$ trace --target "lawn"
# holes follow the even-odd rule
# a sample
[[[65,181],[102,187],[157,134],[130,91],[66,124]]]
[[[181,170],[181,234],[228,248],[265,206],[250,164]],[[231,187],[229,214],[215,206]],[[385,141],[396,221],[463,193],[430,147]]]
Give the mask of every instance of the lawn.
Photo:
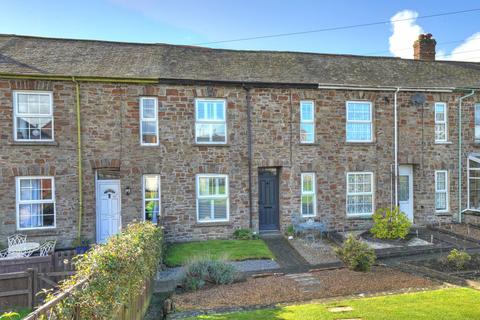
[[[320,319],[324,320],[360,318],[364,320],[408,320],[412,319],[433,320],[455,320],[480,319],[480,308],[478,304],[480,300],[480,291],[466,288],[450,288],[423,292],[402,294],[369,298],[346,300],[324,304],[306,304],[282,307],[277,308],[227,314],[202,316],[189,319],[230,320],[254,320],[267,319],[288,320],[292,319],[313,320]],[[326,309],[336,306],[349,306],[354,310],[334,314]]]
[[[207,254],[215,258],[225,258],[229,260],[238,261],[252,259],[274,259],[273,255],[263,240],[208,240],[206,241],[179,243],[173,244],[167,247],[165,262],[167,266],[171,267],[184,265],[189,260],[195,257]]]

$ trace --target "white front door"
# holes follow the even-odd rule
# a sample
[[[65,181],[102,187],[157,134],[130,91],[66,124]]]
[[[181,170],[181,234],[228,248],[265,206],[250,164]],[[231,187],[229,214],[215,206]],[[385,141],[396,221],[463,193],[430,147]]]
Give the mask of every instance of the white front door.
[[[121,203],[120,184],[120,180],[98,180],[96,188],[97,192],[96,198],[97,234],[97,243],[105,243],[109,237],[120,232],[121,228]]]
[[[400,165],[399,168],[398,193],[398,198],[400,210],[405,213],[412,222],[414,217],[413,202],[413,167],[410,165]]]

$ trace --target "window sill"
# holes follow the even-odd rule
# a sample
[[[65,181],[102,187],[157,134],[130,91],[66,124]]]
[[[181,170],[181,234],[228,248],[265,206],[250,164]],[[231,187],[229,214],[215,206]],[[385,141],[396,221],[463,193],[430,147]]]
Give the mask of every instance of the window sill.
[[[345,142],[345,145],[350,146],[371,146],[376,145],[376,142],[370,141],[368,142]]]
[[[297,145],[302,146],[320,146],[320,143],[316,142],[312,143],[300,143]]]
[[[440,212],[435,212],[435,215],[438,216],[452,216],[452,214],[448,211],[438,211]]]
[[[372,220],[372,214],[368,214],[364,215],[348,215],[346,216],[348,220]]]
[[[39,142],[31,141],[14,141],[9,143],[10,146],[55,146],[55,147],[59,146],[59,143],[55,141],[37,141]]]
[[[197,221],[194,226],[195,227],[211,227],[228,226],[233,226],[233,224],[229,221],[208,222],[199,222]]]
[[[227,148],[231,146],[232,145],[228,144],[214,143],[210,144],[194,143],[193,146],[200,147],[227,147]]]
[[[450,141],[446,141],[444,142],[435,142],[436,145],[449,145],[453,143]]]

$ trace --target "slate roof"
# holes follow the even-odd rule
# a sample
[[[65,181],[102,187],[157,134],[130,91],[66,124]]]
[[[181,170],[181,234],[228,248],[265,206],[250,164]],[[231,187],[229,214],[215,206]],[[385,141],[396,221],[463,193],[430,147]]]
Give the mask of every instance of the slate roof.
[[[65,75],[70,76],[120,77],[176,79],[207,81],[250,82],[285,84],[342,84],[372,86],[437,87],[480,87],[480,63],[475,63],[444,61],[429,62],[398,58],[274,51],[256,51],[213,49],[201,47],[161,44],[148,44],[85,40],[60,39],[0,34],[0,73]]]

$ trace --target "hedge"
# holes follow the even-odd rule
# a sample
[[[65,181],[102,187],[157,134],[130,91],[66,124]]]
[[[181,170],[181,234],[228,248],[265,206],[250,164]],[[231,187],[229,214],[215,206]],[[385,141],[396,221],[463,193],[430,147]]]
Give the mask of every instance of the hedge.
[[[109,319],[116,314],[120,307],[128,304],[131,298],[139,294],[144,290],[145,280],[153,278],[161,261],[163,246],[163,233],[161,229],[148,222],[130,224],[121,234],[111,237],[106,244],[96,246],[85,254],[78,256],[75,262],[77,273],[72,277],[61,284],[60,289],[64,291],[82,281],[87,280],[80,290],[76,290],[66,299],[56,307],[56,311],[61,312],[66,319],[76,311],[80,313],[80,319]],[[49,300],[55,297],[50,295]]]

